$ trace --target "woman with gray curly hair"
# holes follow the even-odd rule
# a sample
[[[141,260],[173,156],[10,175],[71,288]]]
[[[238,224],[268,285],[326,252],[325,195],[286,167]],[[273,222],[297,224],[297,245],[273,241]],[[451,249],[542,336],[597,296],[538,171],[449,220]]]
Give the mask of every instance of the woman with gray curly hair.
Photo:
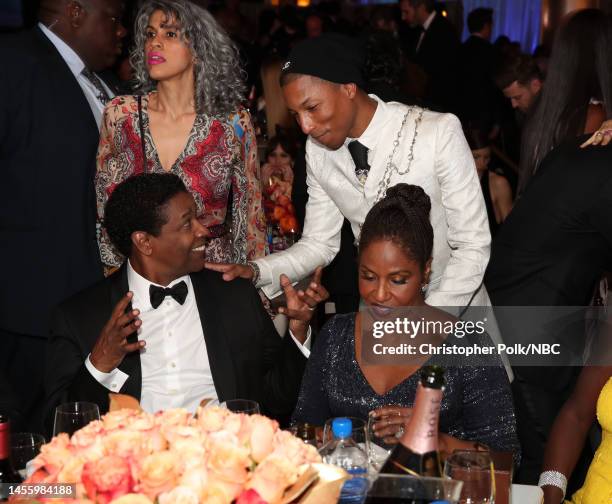
[[[146,172],[170,172],[179,176],[195,198],[201,222],[210,229],[213,236],[206,252],[208,261],[243,262],[264,255],[265,245],[264,233],[265,227],[261,203],[261,188],[256,176],[257,153],[255,136],[248,113],[241,105],[244,95],[242,74],[235,46],[207,11],[185,0],[147,0],[139,10],[135,24],[135,46],[130,57],[135,73],[139,94],[115,97],[105,108],[97,159],[97,171],[95,181],[99,227],[99,245],[103,263],[108,267],[119,266],[124,259],[109,241],[102,220],[105,204],[115,187],[129,176]]]

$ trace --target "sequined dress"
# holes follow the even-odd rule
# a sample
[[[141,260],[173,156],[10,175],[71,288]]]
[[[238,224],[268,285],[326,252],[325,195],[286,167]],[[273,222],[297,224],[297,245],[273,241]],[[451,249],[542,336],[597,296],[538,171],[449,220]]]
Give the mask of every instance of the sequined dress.
[[[356,359],[355,350],[355,314],[336,315],[323,328],[316,341],[306,368],[296,408],[293,415],[293,421],[323,425],[328,418],[340,416],[349,416],[367,419],[369,411],[387,405],[400,405],[408,408],[413,405],[420,373],[415,373],[383,395],[377,394],[368,383]],[[456,359],[452,366],[449,357],[437,356],[429,359],[425,365],[436,364],[445,367],[445,377],[446,383],[440,415],[440,431],[460,439],[480,442],[498,451],[514,451],[516,461],[520,452],[516,429],[515,418],[510,387],[505,371],[499,359],[494,357],[493,365],[478,367],[465,365],[458,368]]]

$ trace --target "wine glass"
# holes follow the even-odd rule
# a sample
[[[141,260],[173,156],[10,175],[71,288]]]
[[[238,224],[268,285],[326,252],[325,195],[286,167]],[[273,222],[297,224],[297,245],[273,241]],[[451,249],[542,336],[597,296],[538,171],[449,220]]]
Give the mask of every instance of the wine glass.
[[[100,419],[100,412],[97,404],[86,402],[73,402],[63,404],[57,407],[55,411],[55,416],[53,432],[54,437],[60,433],[66,433],[71,436],[75,432],[90,423],[91,421]]]
[[[456,480],[462,481],[463,485],[459,502],[461,504],[494,504],[495,496],[494,470],[492,461],[489,452],[483,451],[455,451],[446,461],[444,469],[444,476]]]
[[[259,405],[256,401],[244,399],[234,399],[222,402],[219,406],[223,408],[227,409],[235,413],[242,413],[250,415],[253,414],[260,414],[260,409]]]
[[[11,435],[11,454],[13,467],[24,480],[26,477],[26,464],[33,459],[39,454],[41,446],[47,441],[45,439],[42,435],[34,433],[15,433]]]
[[[386,443],[384,438],[375,436],[374,424],[382,419],[371,416],[368,417],[367,430],[369,441],[369,450],[368,455],[370,464],[375,471],[379,471],[397,443]]]

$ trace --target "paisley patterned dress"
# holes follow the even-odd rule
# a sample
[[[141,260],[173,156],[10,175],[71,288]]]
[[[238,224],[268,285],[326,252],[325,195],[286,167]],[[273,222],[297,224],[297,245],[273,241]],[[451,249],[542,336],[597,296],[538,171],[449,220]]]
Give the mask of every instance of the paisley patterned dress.
[[[228,233],[212,240],[207,248],[207,259],[216,262],[244,262],[265,255],[265,221],[262,206],[261,188],[257,175],[257,147],[249,113],[245,110],[240,110],[228,117],[214,117],[198,113],[185,147],[169,171],[180,177],[195,199],[200,220],[207,226],[227,225]],[[142,125],[146,158],[143,159],[137,96],[118,96],[105,107],[97,158],[97,171],[95,179],[98,223],[98,240],[102,261],[106,266],[119,266],[124,259],[111,243],[103,224],[104,207],[114,188],[126,178],[143,172],[164,173],[149,126],[148,108],[149,95],[142,96]]]

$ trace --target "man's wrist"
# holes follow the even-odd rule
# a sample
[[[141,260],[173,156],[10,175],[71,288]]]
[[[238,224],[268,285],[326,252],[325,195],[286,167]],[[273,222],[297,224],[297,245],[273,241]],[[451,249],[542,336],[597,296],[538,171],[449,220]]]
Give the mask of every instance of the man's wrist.
[[[116,367],[117,366],[106,366],[97,359],[93,352],[89,355],[89,360],[92,366],[98,371],[104,373],[109,373],[113,371]]]
[[[258,265],[254,262],[248,260],[247,265],[251,270],[253,274],[252,279],[251,279],[253,284],[256,285],[260,277],[260,269]]]

